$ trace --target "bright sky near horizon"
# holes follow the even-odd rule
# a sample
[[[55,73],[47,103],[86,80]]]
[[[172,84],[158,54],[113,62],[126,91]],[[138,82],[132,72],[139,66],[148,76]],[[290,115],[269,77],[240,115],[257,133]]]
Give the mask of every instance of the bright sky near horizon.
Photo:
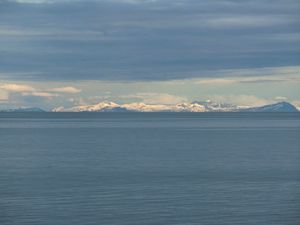
[[[70,107],[74,105],[91,104],[103,101],[113,101],[119,103],[142,102],[150,104],[170,104],[208,99],[242,105],[260,105],[278,101],[287,100],[300,107],[300,2],[296,0],[169,0],[0,0],[0,108],[29,107],[36,106],[48,109],[60,106]]]

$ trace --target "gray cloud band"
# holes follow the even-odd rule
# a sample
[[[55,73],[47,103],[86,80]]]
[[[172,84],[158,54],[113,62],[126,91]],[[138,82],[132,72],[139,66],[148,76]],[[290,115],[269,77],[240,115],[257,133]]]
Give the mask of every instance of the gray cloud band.
[[[0,72],[11,79],[38,80],[164,80],[211,76],[217,71],[226,69],[259,68],[268,67],[295,66],[300,64],[300,22],[298,13],[300,8],[300,3],[296,0],[231,1],[227,0],[214,1],[176,0],[145,1],[131,0],[82,1],[28,0],[0,1]],[[217,76],[227,77],[226,72]],[[251,72],[242,76],[252,76]]]

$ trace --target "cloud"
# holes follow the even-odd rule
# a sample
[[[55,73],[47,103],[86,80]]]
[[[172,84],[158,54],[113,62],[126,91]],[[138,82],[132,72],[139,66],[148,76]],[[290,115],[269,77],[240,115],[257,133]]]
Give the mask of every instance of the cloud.
[[[0,25],[0,35],[14,36],[17,37],[15,36],[19,36],[32,35],[37,33],[31,32],[27,31],[29,30],[17,29],[9,27],[1,27]]]
[[[299,65],[300,43],[299,27],[300,23],[299,16],[300,4],[298,0],[271,0],[235,1],[221,0],[217,1],[205,0],[160,0],[155,1],[147,0],[20,0],[11,1],[5,0],[1,2],[0,13],[1,17],[0,42],[5,44],[0,45],[0,73],[5,73],[12,80],[51,80],[55,81],[70,80],[95,80],[130,81],[143,80],[147,81],[160,80],[188,79],[197,77],[214,76],[215,71],[230,69],[253,69],[257,68],[295,66]],[[227,73],[220,74],[223,78],[229,76]]]
[[[70,102],[74,105],[87,105],[96,104],[103,101],[108,101],[114,99],[114,100],[118,98],[112,96],[108,94],[104,94],[106,95],[97,96],[79,97],[73,97],[68,99],[68,102]]]
[[[185,97],[178,96],[165,93],[136,93],[138,94],[120,96],[122,97],[120,98],[138,99],[142,102],[146,104],[175,104],[185,102],[187,101],[187,98]]]
[[[29,85],[23,84],[19,84],[7,83],[9,84],[4,84],[0,85],[0,89],[10,92],[25,93],[27,94],[25,95],[30,95],[30,94],[38,96],[38,95],[43,96],[43,95],[48,96],[56,96],[58,95],[54,93],[56,93],[75,94],[81,92],[81,89],[76,88],[71,86],[60,87],[48,89],[47,91],[41,89],[44,89],[42,88],[35,88]]]
[[[287,101],[287,98],[282,96],[276,96],[275,99],[277,101]]]
[[[62,87],[49,89],[50,92],[64,93],[71,94],[75,94],[81,92],[81,89],[79,89],[74,87],[68,86],[66,87]]]
[[[43,97],[48,98],[57,97],[60,95],[56,94],[47,92],[26,92],[21,94],[24,96],[30,96]]]
[[[271,99],[264,98],[260,98],[254,95],[212,95],[206,97],[214,102],[224,103],[228,103],[240,106],[244,106],[255,107],[264,105],[272,103],[276,102],[275,101]]]
[[[71,2],[76,2],[85,1],[87,0],[9,0],[7,1],[27,4],[35,4],[52,3]],[[152,3],[157,1],[159,0],[90,0],[90,2],[106,2],[123,3],[135,4],[144,3]]]
[[[212,85],[216,86],[220,85],[222,86],[226,85],[254,83],[267,83],[290,82],[300,82],[300,67],[276,67],[274,68],[266,68],[246,69],[215,71],[215,78],[201,78],[196,80],[195,83],[202,85]]]
[[[52,99],[56,97],[63,97],[62,94],[75,94],[81,92],[81,90],[77,88],[70,86],[69,86],[47,89],[41,87],[37,87],[35,88],[29,85],[24,84],[20,84],[8,83],[9,84],[4,84],[0,85],[0,96],[0,101],[2,101],[1,96],[4,96],[6,100],[7,99],[12,99],[17,102],[22,100],[23,97],[38,97],[48,99]]]
[[[234,17],[230,16],[225,17],[215,18],[208,20],[208,24],[213,27],[217,27],[226,28],[226,27],[233,28],[237,28],[262,27],[266,27],[282,25],[291,23],[295,22],[295,18],[286,16],[284,17],[275,16],[266,14],[267,15],[261,16],[249,16],[239,15]]]
[[[39,4],[52,3],[59,2],[56,0],[7,0],[9,1],[18,3],[23,4]]]
[[[202,85],[229,85],[237,83],[237,81],[236,80],[228,79],[203,79],[198,81],[195,83]]]
[[[7,92],[3,91],[0,90],[0,102],[6,102],[7,101],[9,97]]]
[[[28,85],[16,84],[2,84],[4,85],[0,85],[0,89],[11,92],[21,92],[19,93],[26,92],[34,92],[35,90],[36,89]]]

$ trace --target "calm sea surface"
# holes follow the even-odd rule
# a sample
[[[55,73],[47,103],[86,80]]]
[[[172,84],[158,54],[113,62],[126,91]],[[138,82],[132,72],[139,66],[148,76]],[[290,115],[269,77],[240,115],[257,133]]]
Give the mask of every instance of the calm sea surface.
[[[238,225],[300,225],[300,114],[261,113],[202,113],[198,114],[188,113],[0,113],[0,225],[7,225]]]

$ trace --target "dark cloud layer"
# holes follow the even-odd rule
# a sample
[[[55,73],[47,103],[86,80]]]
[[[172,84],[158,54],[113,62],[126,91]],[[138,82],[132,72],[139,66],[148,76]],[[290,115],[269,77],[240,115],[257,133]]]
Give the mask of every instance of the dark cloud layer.
[[[147,0],[96,0],[92,1],[74,0],[58,1],[52,0],[22,0],[16,1],[0,0],[0,72],[11,79],[38,80],[161,80],[196,77],[213,73],[207,71],[227,69],[291,66],[300,65],[300,19],[299,15],[300,5],[299,0],[254,0],[250,1],[226,0]]]

